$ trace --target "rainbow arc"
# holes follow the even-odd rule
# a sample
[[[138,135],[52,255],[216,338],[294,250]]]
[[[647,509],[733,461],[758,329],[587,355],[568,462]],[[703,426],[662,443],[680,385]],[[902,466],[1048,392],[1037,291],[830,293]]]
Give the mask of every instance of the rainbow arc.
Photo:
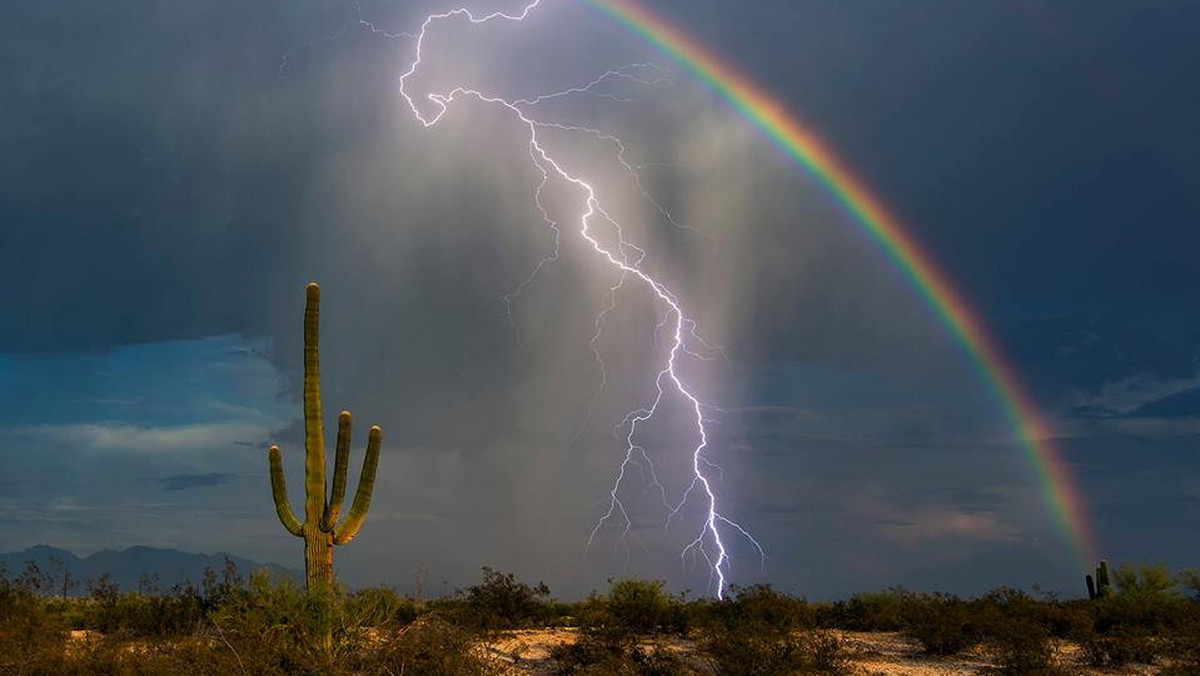
[[[966,298],[896,217],[882,204],[821,139],[782,104],[729,63],[659,15],[635,0],[581,0],[638,36],[715,92],[789,157],[803,167],[869,237],[904,276],[976,366],[1035,468],[1049,509],[1068,540],[1080,566],[1095,559],[1097,549],[1083,501],[1059,449],[1055,445],[1052,432],[1017,373]]]

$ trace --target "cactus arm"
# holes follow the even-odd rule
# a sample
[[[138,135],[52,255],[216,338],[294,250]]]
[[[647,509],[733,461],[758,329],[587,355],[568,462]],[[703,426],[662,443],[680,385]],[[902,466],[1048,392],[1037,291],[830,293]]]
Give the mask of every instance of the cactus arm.
[[[307,288],[304,324],[304,370],[303,393],[305,439],[305,488],[306,492],[305,511],[306,523],[319,526],[325,507],[325,470],[324,441],[320,394],[319,355],[319,319],[320,287],[315,283],[310,283]]]
[[[335,466],[332,485],[332,493],[326,506],[321,524],[321,530],[325,532],[331,532],[337,523],[342,504],[344,499],[347,477],[352,420],[352,415],[348,411],[344,411],[339,415],[335,460]]]
[[[372,496],[381,443],[381,429],[377,426],[370,429],[368,444],[358,488],[349,514],[346,519],[334,532],[334,544],[339,545],[347,544],[356,537],[366,517]]]
[[[277,446],[271,446],[268,453],[273,497],[279,519],[287,530],[295,536],[302,536],[303,526],[294,515],[287,496],[286,481],[282,466],[280,450]]]

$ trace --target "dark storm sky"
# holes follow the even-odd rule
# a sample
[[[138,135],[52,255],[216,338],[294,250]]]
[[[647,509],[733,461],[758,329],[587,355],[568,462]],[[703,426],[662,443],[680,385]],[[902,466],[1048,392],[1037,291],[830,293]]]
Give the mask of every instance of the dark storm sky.
[[[707,578],[676,559],[687,527],[663,535],[661,511],[635,481],[626,496],[636,515],[628,556],[611,528],[583,551],[622,451],[609,432],[625,411],[645,403],[654,316],[645,296],[629,286],[600,343],[611,378],[603,396],[589,343],[612,278],[564,231],[563,259],[545,268],[507,312],[503,300],[548,252],[551,240],[532,200],[538,182],[519,128],[493,107],[461,105],[432,131],[414,121],[395,88],[414,46],[357,24],[354,2],[41,1],[0,8],[0,453],[0,535],[13,551],[43,541],[80,552],[145,543],[299,564],[299,545],[275,521],[265,474],[265,445],[280,442],[299,488],[299,330],[305,281],[319,280],[325,291],[322,355],[327,413],[346,407],[387,434],[375,502],[360,539],[338,552],[339,572],[351,582],[407,585],[421,568],[432,586],[468,584],[488,564],[577,596],[626,571],[701,590]],[[1054,427],[1104,554],[1115,561],[1200,563],[1200,284],[1194,258],[1200,250],[1199,4],[1162,1],[963,2],[651,0],[647,2],[777,95],[849,164],[936,258],[987,323]],[[552,143],[601,185],[663,275],[730,359],[688,366],[707,399],[723,409],[712,433],[726,511],[753,530],[770,555],[763,568],[745,543],[735,543],[734,581],[764,580],[817,599],[894,585],[972,593],[1005,583],[1080,592],[1082,573],[1050,515],[1035,474],[978,374],[896,270],[811,180],[686,74],[576,0],[551,0],[528,25],[431,36],[430,81],[464,81],[510,97],[558,90],[631,62],[661,63],[671,83],[611,90],[632,102],[580,96],[545,107],[546,118],[588,124],[622,136],[646,186],[674,216],[711,236],[671,228],[634,190],[605,145],[563,135]],[[377,30],[408,32],[447,2],[360,2]],[[678,417],[670,415],[648,437],[668,474],[686,450]],[[573,204],[562,191],[550,199],[565,223]]]

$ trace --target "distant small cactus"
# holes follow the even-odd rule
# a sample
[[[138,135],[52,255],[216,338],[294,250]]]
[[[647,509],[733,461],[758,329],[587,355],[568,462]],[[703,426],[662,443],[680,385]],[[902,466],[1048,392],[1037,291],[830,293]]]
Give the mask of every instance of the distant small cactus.
[[[1109,575],[1109,568],[1107,560],[1102,560],[1096,569],[1094,579],[1092,574],[1086,575],[1086,581],[1089,599],[1093,600],[1111,595],[1112,591]]]

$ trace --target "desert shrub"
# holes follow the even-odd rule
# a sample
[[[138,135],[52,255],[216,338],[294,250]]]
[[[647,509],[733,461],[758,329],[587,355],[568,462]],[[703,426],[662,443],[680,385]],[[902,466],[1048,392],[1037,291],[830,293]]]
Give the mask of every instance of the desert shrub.
[[[355,624],[368,627],[387,626],[402,626],[410,624],[417,619],[419,612],[416,602],[410,598],[404,597],[389,587],[376,587],[359,590],[345,598],[344,611],[347,616],[353,618]]]
[[[819,627],[837,628],[855,631],[898,631],[904,629],[911,621],[924,596],[900,587],[893,587],[879,593],[856,594],[847,600],[820,607],[816,610],[814,618]]]
[[[358,651],[356,660],[349,661],[347,672],[371,674],[413,674],[423,676],[489,676],[503,672],[499,664],[476,647],[477,635],[461,627],[455,626],[436,613],[429,613],[404,627],[388,632]]]
[[[344,596],[336,591],[332,604],[310,596],[293,580],[286,577],[274,578],[265,573],[253,575],[244,593],[226,596],[209,615],[204,631],[221,643],[236,647],[244,642],[252,643],[256,653],[279,654],[285,667],[319,662],[322,651],[320,638],[328,628],[333,634],[336,646],[344,645],[347,634],[343,614]]]
[[[210,614],[223,604],[246,593],[245,583],[229,559],[220,575],[210,569],[206,570],[199,587],[189,582],[176,586],[167,593],[150,593],[154,586],[144,580],[138,592],[123,593],[107,574],[87,583],[89,602],[84,605],[67,604],[75,609],[78,615],[75,626],[126,637],[161,638],[182,636],[193,633],[205,623]]]
[[[1075,604],[1080,612],[1085,612],[1091,620],[1089,625],[1076,632],[1074,639],[1081,645],[1086,662],[1095,666],[1118,667],[1132,663],[1152,664],[1169,655],[1173,662],[1185,663],[1190,653],[1186,637],[1200,622],[1200,605],[1178,594],[1177,583],[1164,566],[1123,566],[1115,572],[1118,589],[1116,594],[1091,601]]]
[[[264,676],[288,676],[292,674],[321,673],[316,665],[290,670],[289,665],[269,644],[258,645],[251,642],[219,643],[202,636],[169,639],[152,639],[133,641],[111,638],[107,638],[72,647],[68,652],[60,676],[176,676],[183,673],[192,676],[219,676],[227,674],[252,674]]]
[[[580,635],[580,643],[585,643],[587,649],[618,651],[624,650],[636,644],[641,637],[636,629],[630,627],[619,621],[611,611],[606,598],[593,593],[584,601],[576,605],[575,613]]]
[[[1197,604],[1183,598],[1178,589],[1181,579],[1185,584],[1187,579],[1184,575],[1178,580],[1171,575],[1165,566],[1139,566],[1123,565],[1113,573],[1117,588],[1117,593],[1086,603],[1086,607],[1092,618],[1094,632],[1104,637],[1110,637],[1141,654],[1133,661],[1142,661],[1160,649],[1154,641],[1143,640],[1142,636],[1169,636],[1183,631],[1196,615]]]
[[[112,589],[94,588],[91,602],[82,608],[80,625],[86,628],[114,635],[152,637],[176,636],[192,633],[203,623],[214,606],[193,587],[178,588],[168,595],[150,596],[134,593],[121,594]]]
[[[405,673],[438,676],[444,674],[482,675],[494,673],[474,646],[475,634],[453,625],[434,613],[417,618],[415,604],[385,588],[366,589],[350,595],[336,588],[331,603],[310,597],[293,580],[255,573],[243,593],[226,597],[210,616],[208,624],[196,635],[205,642],[191,646],[190,655],[176,654],[172,658],[189,658],[190,669],[173,673],[334,674],[374,674]],[[325,651],[321,638],[328,629],[333,637],[331,649]],[[209,671],[200,667],[215,662],[219,668]]]
[[[1088,607],[1089,600],[1048,603],[1042,604],[1039,608],[1039,620],[1053,638],[1074,640],[1091,632],[1094,626],[1094,619]]]
[[[160,596],[121,592],[107,580],[94,581],[92,598],[75,603],[41,598],[28,578],[12,581],[0,576],[0,673],[4,676],[150,676],[252,674],[264,676],[379,676],[402,673],[435,676],[488,676],[499,672],[479,646],[478,635],[429,613],[414,623],[415,605],[387,589],[370,589],[349,595],[337,590],[331,603],[312,599],[292,580],[255,573],[248,584],[209,580],[209,585],[179,589]],[[111,631],[68,643],[65,626],[54,609],[80,606],[87,608],[87,620]],[[326,650],[321,639],[326,628],[332,629],[332,649]],[[188,623],[173,620],[185,607]]]
[[[1118,596],[1147,598],[1158,600],[1172,600],[1179,597],[1178,585],[1179,581],[1171,575],[1166,565],[1138,565],[1124,564],[1113,572],[1113,576],[1117,589]]]
[[[1181,599],[1165,597],[1160,595],[1135,593],[1116,595],[1093,601],[1094,631],[1083,635],[1080,640],[1089,662],[1099,665],[1116,666],[1131,663],[1154,664],[1169,646],[1161,637],[1174,636],[1185,630],[1189,617],[1193,616],[1190,603]]]
[[[460,591],[460,598],[455,602],[441,604],[449,619],[464,627],[491,630],[520,628],[543,625],[551,613],[548,601],[551,592],[543,582],[533,586],[517,580],[514,575],[502,573],[488,567],[483,567],[483,582]]]
[[[738,626],[752,626],[758,631],[764,631],[779,635],[790,633],[801,628],[814,626],[816,622],[815,612],[804,600],[791,597],[775,590],[769,585],[754,585],[746,587],[733,587],[731,598],[720,602],[697,604],[694,621],[701,625],[710,626],[716,625],[728,629]]]
[[[1166,651],[1171,659],[1170,665],[1161,671],[1162,676],[1194,676],[1200,673],[1200,619],[1192,616],[1187,624],[1176,634],[1170,638]]]
[[[65,629],[85,629],[85,619],[88,600],[80,598],[52,598],[44,599],[44,605],[47,612],[59,618]]]
[[[546,626],[561,627],[572,627],[578,625],[577,612],[578,603],[565,602],[554,599],[550,599],[545,602],[544,608],[546,615],[545,620]]]
[[[1119,593],[1114,596],[1098,599],[1088,604],[1093,623],[1089,630],[1078,633],[1077,640],[1083,650],[1086,661],[1095,666],[1117,667],[1132,663],[1154,664],[1161,657],[1174,651],[1183,644],[1171,638],[1187,634],[1188,628],[1196,619],[1195,604],[1168,595],[1139,593]]]
[[[1047,676],[1062,673],[1053,663],[1054,651],[1048,630],[1034,619],[1010,617],[999,623],[987,627],[984,640],[997,664],[996,673],[1017,676]]]
[[[48,613],[37,594],[38,586],[34,577],[23,575],[12,581],[0,573],[0,674],[15,676],[35,676],[55,674],[61,672],[64,658],[65,628],[58,618]]]
[[[623,626],[629,631],[638,635],[661,633],[684,633],[687,628],[687,617],[682,602],[667,595],[663,590],[664,582],[632,579],[621,579],[612,582],[604,605],[611,620]]]
[[[732,598],[700,605],[695,622],[699,628],[702,648],[710,663],[712,670],[722,676],[755,676],[773,674],[839,674],[845,668],[846,654],[838,638],[826,632],[814,631],[802,634],[798,631],[803,627],[811,627],[815,621],[814,612],[805,602],[775,591],[766,584],[734,589]]]
[[[915,603],[910,612],[910,617],[904,630],[905,634],[919,641],[925,653],[935,655],[951,655],[959,653],[977,644],[981,637],[981,626],[975,610],[968,603],[954,596],[935,595]]]
[[[730,628],[706,631],[702,643],[704,652],[709,658],[713,671],[720,676],[772,676],[784,674],[839,674],[845,672],[848,662],[848,656],[839,639],[829,632],[815,631],[804,634],[764,632],[748,629]]]
[[[664,634],[686,632],[689,619],[688,609],[682,601],[665,594],[662,582],[622,579],[611,582],[609,593],[605,596],[593,595],[573,608],[573,615],[580,629],[579,639],[573,644],[559,646],[551,651],[555,673],[562,675],[572,674],[602,676],[672,676],[697,673],[684,660],[666,648],[658,637]]]
[[[241,593],[225,594],[192,636],[160,642],[133,642],[136,665],[118,653],[107,650],[103,643],[94,648],[89,658],[93,664],[108,665],[102,673],[126,674],[217,674],[242,673],[270,675],[360,674],[403,673],[389,669],[399,666],[417,674],[489,674],[472,650],[470,635],[436,618],[415,631],[408,631],[406,601],[387,590],[367,590],[352,595],[336,589],[331,601],[312,598],[291,578],[255,574]],[[332,633],[332,646],[326,650],[321,639],[327,629]]]
[[[1099,600],[1095,605],[1095,629],[1080,636],[1078,640],[1088,663],[1097,666],[1117,667],[1132,663],[1153,664],[1165,655],[1180,652],[1183,645],[1179,638],[1187,635],[1190,618],[1194,616],[1187,603],[1177,602],[1166,604],[1141,598],[1130,598],[1118,596]]]
[[[552,673],[558,676],[683,676],[699,673],[681,658],[659,644],[616,644],[599,640],[594,636],[584,635],[575,644],[561,644],[551,649],[550,656],[553,661]]]
[[[1031,676],[1061,673],[1054,665],[1054,648],[1050,638],[1054,631],[1071,632],[1072,623],[1082,619],[1060,612],[1057,600],[1038,600],[1019,590],[1007,587],[993,590],[966,605],[972,618],[972,630],[985,645],[997,663],[993,673]],[[1081,626],[1088,626],[1085,616]]]
[[[593,594],[573,608],[573,619],[580,629],[582,650],[627,655],[646,637],[672,633],[686,633],[690,618],[690,612],[681,599],[672,598],[663,591],[663,583],[630,579],[612,580],[609,593],[605,596]]]
[[[812,631],[804,639],[805,651],[809,656],[811,669],[814,673],[837,674],[847,672],[849,663],[849,654],[839,637],[831,632],[817,631]]]

